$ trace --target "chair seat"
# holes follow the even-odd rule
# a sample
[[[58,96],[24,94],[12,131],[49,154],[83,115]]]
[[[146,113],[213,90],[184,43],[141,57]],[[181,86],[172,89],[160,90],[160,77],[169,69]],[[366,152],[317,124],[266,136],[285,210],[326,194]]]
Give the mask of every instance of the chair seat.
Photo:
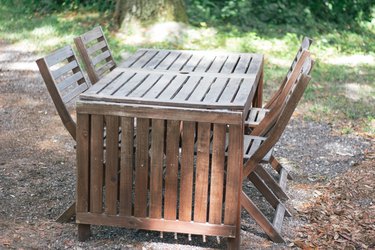
[[[249,113],[245,122],[245,126],[252,128],[253,128],[259,124],[265,116],[270,110],[269,109],[261,108],[251,108],[249,111]]]
[[[267,138],[265,137],[252,136],[248,135],[244,135],[244,159],[249,159],[257,150],[260,146]],[[265,162],[269,162],[272,155],[273,149],[273,148],[263,157],[262,161]]]

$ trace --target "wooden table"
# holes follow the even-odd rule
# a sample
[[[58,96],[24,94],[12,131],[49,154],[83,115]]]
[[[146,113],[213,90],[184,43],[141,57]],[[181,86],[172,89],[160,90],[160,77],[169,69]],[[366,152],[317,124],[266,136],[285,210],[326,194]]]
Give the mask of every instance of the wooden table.
[[[240,240],[240,195],[241,191],[243,159],[246,149],[243,138],[244,127],[243,123],[249,108],[254,100],[257,92],[262,83],[263,56],[255,54],[214,53],[187,51],[148,50],[144,49],[139,51],[81,95],[77,105],[77,218],[79,238],[83,241],[90,233],[90,224],[117,226],[167,232],[220,236],[227,237],[229,249],[238,249]]]

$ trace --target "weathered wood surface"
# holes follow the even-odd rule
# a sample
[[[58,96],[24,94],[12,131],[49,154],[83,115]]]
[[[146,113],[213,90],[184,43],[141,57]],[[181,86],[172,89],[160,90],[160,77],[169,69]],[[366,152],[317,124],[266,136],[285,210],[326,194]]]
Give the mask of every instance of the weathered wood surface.
[[[91,89],[81,96],[81,100],[89,100],[158,105],[162,105],[178,107],[203,108],[211,108],[239,110],[250,107],[260,81],[263,68],[263,56],[258,54],[224,53],[211,53],[195,51],[177,51],[141,49],[128,59],[111,73],[107,75]]]

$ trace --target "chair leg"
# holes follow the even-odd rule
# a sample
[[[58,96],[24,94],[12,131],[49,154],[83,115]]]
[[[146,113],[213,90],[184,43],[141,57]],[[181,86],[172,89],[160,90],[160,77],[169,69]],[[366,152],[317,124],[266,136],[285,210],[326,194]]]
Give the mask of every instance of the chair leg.
[[[278,205],[280,205],[285,208],[285,215],[289,217],[291,217],[291,213],[286,209],[284,205],[277,197],[268,187],[260,178],[255,172],[252,172],[248,177],[248,178],[254,185],[265,198],[275,210],[276,209],[280,206]]]
[[[90,225],[86,224],[78,224],[78,240],[82,242],[87,240],[91,235],[91,232]]]
[[[258,165],[254,170],[255,172],[264,182],[272,191],[279,199],[284,200],[288,200],[289,198],[285,191],[274,179],[262,166]]]
[[[69,207],[69,208],[64,211],[56,220],[56,222],[62,223],[66,223],[70,221],[71,218],[75,216],[76,212],[75,207],[76,207],[76,203],[74,201]]]
[[[270,163],[273,168],[280,174],[281,174],[281,170],[285,170],[286,171],[285,169],[277,159],[272,155],[271,156]],[[287,176],[289,180],[293,180],[293,178],[289,172],[288,170],[287,172]]]
[[[280,231],[272,224],[269,221],[263,214],[256,206],[246,194],[242,191],[241,196],[241,204],[257,223],[265,232],[270,238],[273,241],[277,243],[283,243],[285,242],[281,235],[280,236]]]

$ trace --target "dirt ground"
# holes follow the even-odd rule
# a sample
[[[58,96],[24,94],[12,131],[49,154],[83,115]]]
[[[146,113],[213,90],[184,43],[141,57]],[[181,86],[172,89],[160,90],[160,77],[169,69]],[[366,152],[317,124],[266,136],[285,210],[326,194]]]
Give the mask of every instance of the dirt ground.
[[[165,233],[163,239],[158,232],[151,232],[108,227],[93,227],[93,236],[86,242],[78,242],[76,225],[72,223],[59,224],[53,221],[74,200],[75,182],[75,157],[74,142],[62,125],[35,64],[36,55],[29,52],[27,47],[0,42],[0,249],[174,249],[225,249],[225,240],[207,236],[207,242],[203,242],[201,236],[193,236],[191,241],[184,235],[178,235],[177,241],[173,234]],[[284,220],[282,234],[288,242],[284,244],[273,244],[245,211],[242,216],[241,249],[275,249],[297,247],[306,249],[315,247],[326,248],[368,249],[375,248],[375,209],[374,198],[375,168],[374,139],[336,133],[330,124],[305,121],[299,116],[295,116],[291,122],[276,149],[276,155],[286,167],[292,171],[295,180],[289,182],[288,193],[291,198],[286,204],[293,216]],[[256,202],[262,203],[261,196],[254,192],[253,196]],[[251,192],[253,187],[245,182],[244,189]],[[265,212],[270,209],[264,206]]]

